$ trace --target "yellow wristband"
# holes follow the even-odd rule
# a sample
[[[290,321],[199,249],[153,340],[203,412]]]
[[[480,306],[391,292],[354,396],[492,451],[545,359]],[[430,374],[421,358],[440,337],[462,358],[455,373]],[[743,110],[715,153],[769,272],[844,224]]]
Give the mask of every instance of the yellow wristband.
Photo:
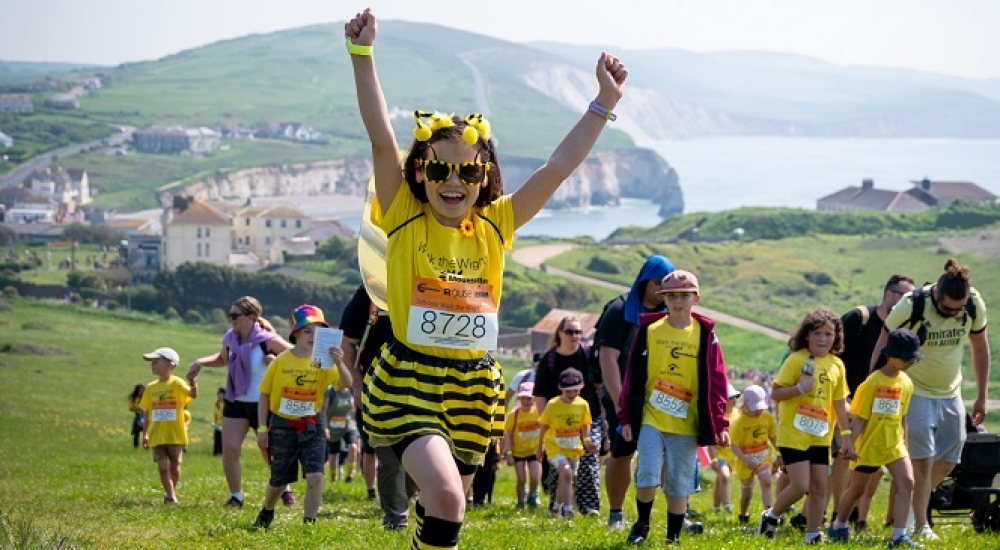
[[[850,435],[853,433],[851,429],[847,429],[845,430],[841,430],[841,432],[840,432],[842,436]]]
[[[349,36],[346,41],[347,50],[350,55],[367,56],[373,56],[373,45],[355,45]]]

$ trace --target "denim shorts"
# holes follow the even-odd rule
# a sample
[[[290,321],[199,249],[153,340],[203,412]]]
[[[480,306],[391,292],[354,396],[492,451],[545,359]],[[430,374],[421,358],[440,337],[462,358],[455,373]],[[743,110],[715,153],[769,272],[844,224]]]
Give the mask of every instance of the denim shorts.
[[[640,430],[637,444],[638,464],[635,474],[635,488],[644,488],[661,486],[668,497],[686,497],[696,492],[695,476],[691,472],[697,472],[697,437],[693,436],[664,433],[648,425],[643,425]]]
[[[300,463],[303,476],[315,473],[323,474],[325,468],[327,445],[326,437],[321,430],[314,429],[302,434],[297,433],[293,428],[272,428],[269,432],[269,449],[271,456],[271,473],[269,484],[273,487],[282,487],[298,480],[298,471]]]

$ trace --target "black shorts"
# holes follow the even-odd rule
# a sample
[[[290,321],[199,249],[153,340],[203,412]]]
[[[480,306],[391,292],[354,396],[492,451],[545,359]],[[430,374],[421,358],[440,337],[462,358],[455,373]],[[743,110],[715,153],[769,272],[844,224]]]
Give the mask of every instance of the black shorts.
[[[608,426],[608,436],[610,440],[610,449],[612,458],[617,458],[630,457],[636,453],[637,445],[638,433],[635,433],[631,442],[625,440],[618,431],[619,423],[615,410],[614,404],[609,397],[602,398],[602,405],[606,413],[606,417]]]
[[[514,462],[526,462],[528,463],[533,462],[537,462],[537,456],[533,454],[521,457],[513,455]]]
[[[326,440],[322,430],[313,430],[302,435],[290,428],[272,428],[269,432],[269,450],[271,457],[271,474],[269,482],[270,487],[283,487],[298,480],[298,467],[300,463],[303,476],[313,473],[318,473],[322,474],[325,470],[326,456]]]
[[[225,400],[223,408],[223,418],[245,419],[249,421],[249,425],[254,431],[258,431],[259,425],[257,413],[258,411],[258,402],[253,402],[231,401]]]
[[[779,453],[782,458],[785,465],[794,464],[800,462],[807,461],[812,465],[828,465],[831,463],[830,458],[830,447],[824,446],[811,446],[805,451],[778,446]]]
[[[882,468],[879,466],[867,466],[858,465],[853,470],[857,472],[863,474],[873,474],[879,471]]]
[[[341,438],[335,439],[330,439],[328,442],[328,454],[344,453],[346,455],[349,446],[357,442],[359,438],[358,432],[354,430],[347,430]]]

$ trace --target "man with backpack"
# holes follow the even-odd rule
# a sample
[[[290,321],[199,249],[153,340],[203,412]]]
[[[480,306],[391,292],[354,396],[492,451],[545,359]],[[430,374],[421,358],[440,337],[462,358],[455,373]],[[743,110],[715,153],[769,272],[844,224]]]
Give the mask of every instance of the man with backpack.
[[[628,352],[638,326],[640,313],[660,312],[667,309],[660,292],[661,280],[675,269],[667,258],[654,254],[645,261],[628,293],[614,299],[606,304],[599,321],[594,343],[605,387],[602,403],[608,426],[608,433],[611,443],[611,457],[607,462],[605,475],[610,512],[607,526],[617,531],[624,528],[623,505],[632,475],[631,462],[636,449],[636,442],[625,441],[618,430],[617,412]]]
[[[904,295],[888,316],[871,360],[873,366],[890,330],[902,327],[910,329],[920,337],[923,359],[907,371],[914,384],[914,394],[907,412],[908,438],[907,443],[914,471],[913,511],[915,536],[934,541],[939,539],[928,524],[927,510],[931,491],[944,480],[959,461],[966,434],[965,407],[961,396],[963,343],[969,340],[977,391],[972,411],[972,424],[978,426],[985,419],[990,366],[990,352],[988,340],[986,306],[979,292],[970,285],[968,268],[949,258],[938,281]]]
[[[846,368],[846,379],[850,394],[853,395],[856,389],[869,375],[871,359],[882,332],[885,320],[892,309],[904,295],[914,289],[914,280],[909,276],[897,274],[891,276],[884,285],[881,303],[872,306],[860,305],[850,310],[841,317],[844,331],[844,351],[839,355]],[[830,494],[836,504],[846,487],[849,474],[849,461],[837,455],[836,451],[839,447],[839,431],[835,431],[834,444],[835,451],[829,488]],[[882,477],[880,471],[872,475],[867,489],[858,503],[858,525],[865,526],[871,499]]]

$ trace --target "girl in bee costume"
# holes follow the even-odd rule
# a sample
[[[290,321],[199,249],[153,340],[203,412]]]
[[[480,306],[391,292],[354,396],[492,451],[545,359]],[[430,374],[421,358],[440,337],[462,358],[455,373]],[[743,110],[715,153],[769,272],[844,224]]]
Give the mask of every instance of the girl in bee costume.
[[[412,548],[456,548],[465,509],[463,478],[470,479],[476,465],[482,463],[491,436],[502,436],[502,383],[499,367],[487,351],[496,348],[505,249],[511,248],[514,230],[530,220],[589,153],[620,99],[627,72],[618,58],[602,53],[595,70],[600,90],[594,102],[548,160],[514,194],[505,196],[490,124],[480,115],[461,117],[417,111],[415,139],[402,165],[372,55],[379,26],[373,12],[366,10],[344,25],[348,51],[351,56],[361,116],[372,144],[376,201],[371,210],[371,220],[387,234],[386,264],[393,279],[387,283],[387,305],[392,318],[393,338],[387,343],[364,389],[364,420],[373,446],[390,446],[420,489]]]

